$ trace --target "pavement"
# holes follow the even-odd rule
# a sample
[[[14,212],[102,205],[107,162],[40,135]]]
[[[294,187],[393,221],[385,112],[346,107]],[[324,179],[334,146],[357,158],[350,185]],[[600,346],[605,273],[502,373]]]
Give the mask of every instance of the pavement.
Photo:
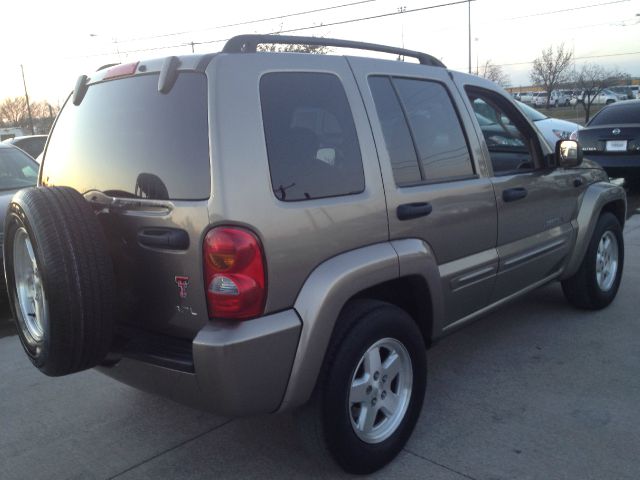
[[[565,302],[559,284],[546,286],[442,340],[428,352],[429,382],[423,412],[410,441],[395,461],[370,478],[463,479],[629,479],[640,479],[640,366],[638,295],[640,280],[640,214],[630,218],[625,228],[626,256],[623,281],[616,301],[604,311],[592,312],[576,311]],[[319,464],[306,453],[298,442],[292,415],[283,415],[231,420],[205,413],[126,387],[92,370],[61,378],[44,377],[30,364],[5,316],[0,323],[0,473],[1,479],[72,479],[349,478],[329,465]]]

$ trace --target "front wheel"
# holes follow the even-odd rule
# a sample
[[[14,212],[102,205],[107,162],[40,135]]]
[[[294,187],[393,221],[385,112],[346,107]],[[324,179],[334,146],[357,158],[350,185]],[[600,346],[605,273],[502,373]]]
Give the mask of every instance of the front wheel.
[[[314,415],[315,433],[307,431],[305,435],[314,435],[317,443],[314,447],[327,450],[331,457],[347,472],[359,474],[371,473],[381,468],[393,459],[403,447],[411,434],[421,411],[426,385],[427,368],[425,347],[420,330],[410,316],[398,307],[377,301],[358,301],[348,306],[342,314],[331,341],[314,397],[306,415]]]
[[[621,226],[617,218],[609,212],[604,212],[599,219],[579,270],[571,277],[562,282],[563,292],[570,303],[579,308],[596,310],[608,306],[616,296],[621,280],[624,261],[624,243]]]

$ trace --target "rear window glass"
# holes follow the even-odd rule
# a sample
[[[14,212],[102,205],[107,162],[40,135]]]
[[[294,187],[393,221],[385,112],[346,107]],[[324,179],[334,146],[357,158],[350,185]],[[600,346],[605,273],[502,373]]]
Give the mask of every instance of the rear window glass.
[[[605,125],[612,124],[640,124],[640,103],[634,102],[629,104],[622,104],[604,108],[589,122],[589,126]]]
[[[52,132],[43,165],[42,182],[47,185],[69,185],[84,193],[91,190],[98,190],[112,196],[183,200],[206,199],[210,193],[210,170],[208,136],[206,77],[200,73],[182,72],[168,95],[157,92],[158,75],[154,74],[138,76],[105,82],[90,86],[80,106],[74,106],[70,100],[63,109]]]
[[[260,93],[265,136],[272,186],[275,196],[282,201],[295,201],[354,194],[364,191],[364,175],[361,155],[353,118],[343,86],[335,75],[322,73],[292,72],[276,72],[264,75],[260,82]]]

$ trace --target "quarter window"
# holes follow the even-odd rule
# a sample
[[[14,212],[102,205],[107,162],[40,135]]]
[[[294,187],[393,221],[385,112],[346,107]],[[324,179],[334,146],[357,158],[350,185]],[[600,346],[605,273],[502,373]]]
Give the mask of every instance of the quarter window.
[[[353,118],[343,86],[335,75],[322,73],[279,72],[263,75],[260,84],[260,91],[264,129],[272,186],[275,196],[281,201],[295,201],[354,194],[364,191],[364,175],[361,155]]]

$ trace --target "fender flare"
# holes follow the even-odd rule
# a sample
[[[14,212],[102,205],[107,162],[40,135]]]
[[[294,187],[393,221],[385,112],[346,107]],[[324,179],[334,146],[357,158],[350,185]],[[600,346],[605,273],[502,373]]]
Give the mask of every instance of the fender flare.
[[[356,294],[375,285],[407,275],[416,274],[422,275],[427,282],[431,291],[441,296],[437,265],[430,249],[420,240],[411,239],[376,244],[343,253],[320,264],[310,275],[305,282],[295,301],[294,308],[302,320],[300,338],[287,388],[279,411],[284,411],[306,403],[313,392],[336,321],[345,304]],[[441,299],[434,311],[441,312],[442,303]]]
[[[605,206],[614,202],[621,202],[625,205],[622,214],[622,219],[626,218],[626,193],[622,187],[608,182],[599,182],[591,185],[585,190],[578,214],[573,223],[576,231],[576,238],[574,248],[568,260],[565,268],[559,280],[565,280],[575,274],[580,267],[599,218],[601,212]],[[624,220],[621,225],[624,226]]]

